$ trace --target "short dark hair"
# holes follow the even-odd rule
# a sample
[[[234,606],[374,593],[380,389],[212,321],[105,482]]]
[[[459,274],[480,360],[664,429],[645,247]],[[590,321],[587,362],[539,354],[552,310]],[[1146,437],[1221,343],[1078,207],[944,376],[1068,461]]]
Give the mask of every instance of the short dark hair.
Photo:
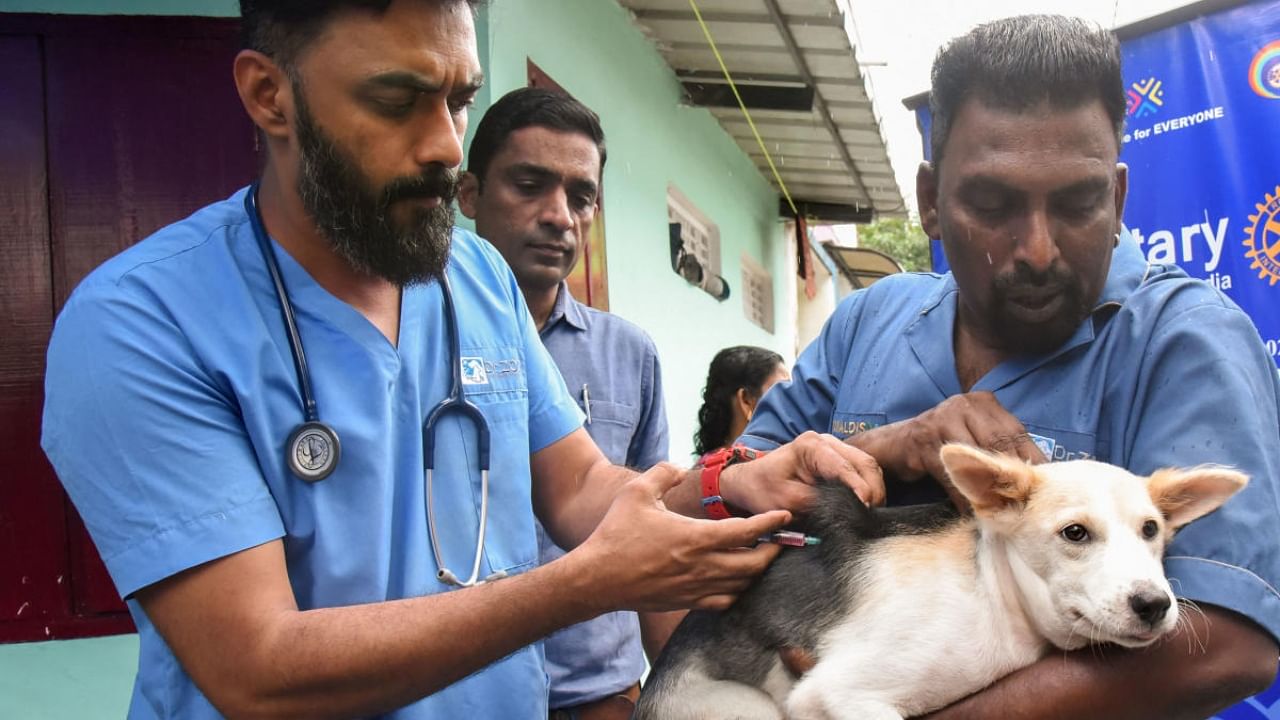
[[[393,0],[240,0],[242,46],[265,54],[284,69],[290,70],[303,49],[317,37],[334,14],[344,9],[359,9],[381,14],[387,10]],[[474,9],[482,5],[485,0],[434,0],[439,4],[465,3]]]
[[[694,437],[695,452],[700,455],[724,446],[737,438],[728,437],[732,420],[732,403],[738,390],[745,389],[748,396],[757,399],[762,395],[761,389],[764,383],[784,361],[780,355],[768,349],[754,346],[734,346],[720,350],[714,357],[709,368],[706,384],[703,390],[703,402],[698,412],[699,426]]]
[[[1047,101],[1054,109],[1074,109],[1100,99],[1112,123],[1119,148],[1126,110],[1119,44],[1113,33],[1079,19],[1055,15],[1024,15],[986,23],[947,44],[937,55],[932,66],[930,103],[931,121],[931,159],[936,168],[943,159],[945,145],[957,112],[971,97],[992,108],[1025,111]]]
[[[528,127],[541,127],[556,131],[582,134],[592,140],[599,151],[601,173],[606,161],[605,137],[597,113],[567,94],[543,88],[525,87],[508,92],[490,106],[479,123],[467,154],[467,171],[475,176],[482,187],[493,157],[499,153],[512,132]]]

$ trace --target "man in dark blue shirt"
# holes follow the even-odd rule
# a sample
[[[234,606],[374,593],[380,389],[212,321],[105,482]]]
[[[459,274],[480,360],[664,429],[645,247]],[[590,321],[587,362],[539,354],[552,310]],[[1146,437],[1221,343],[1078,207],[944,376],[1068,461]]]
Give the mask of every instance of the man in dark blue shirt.
[[[483,117],[470,149],[468,171],[461,186],[459,200],[463,213],[475,220],[478,233],[496,247],[511,266],[543,342],[585,415],[585,428],[608,459],[616,464],[645,470],[668,457],[668,435],[656,348],[644,331],[620,317],[588,307],[572,297],[565,279],[577,262],[599,207],[599,185],[605,158],[604,136],[596,114],[570,96],[541,89],[521,88],[498,100]],[[545,640],[552,716],[579,720],[629,717],[644,665],[638,618],[635,612],[613,612],[557,632]],[[540,560],[548,563],[565,553],[543,532],[539,532]]]

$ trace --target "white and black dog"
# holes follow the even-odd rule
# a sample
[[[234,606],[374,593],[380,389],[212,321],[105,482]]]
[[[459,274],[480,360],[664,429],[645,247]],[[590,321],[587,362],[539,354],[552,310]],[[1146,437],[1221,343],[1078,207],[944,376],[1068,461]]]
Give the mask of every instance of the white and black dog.
[[[824,485],[805,529],[823,540],[817,547],[787,549],[733,607],[722,613],[692,611],[664,649],[642,693],[634,720],[817,719],[899,720],[941,708],[1040,658],[1052,646],[1068,651],[1095,642],[1141,648],[1176,626],[1179,609],[1161,567],[1162,551],[1176,529],[1214,510],[1248,483],[1243,474],[1220,467],[1160,471],[1143,478],[1114,466],[1087,460],[1034,465],[957,444],[942,448],[942,460],[953,483],[973,506],[973,515],[960,515],[948,504],[868,510],[845,486]],[[781,664],[779,648],[803,647],[817,664],[798,681]]]

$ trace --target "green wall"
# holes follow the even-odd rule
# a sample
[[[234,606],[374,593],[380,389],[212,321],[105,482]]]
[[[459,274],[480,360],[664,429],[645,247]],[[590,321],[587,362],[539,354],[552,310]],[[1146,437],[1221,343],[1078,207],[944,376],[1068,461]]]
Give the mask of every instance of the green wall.
[[[136,634],[110,637],[36,643],[0,644],[0,719],[38,718],[42,720],[84,720],[102,718],[122,718],[126,716],[138,659],[138,640]]]
[[[526,58],[530,58],[561,85],[600,114],[608,138],[609,160],[605,175],[605,214],[611,309],[644,328],[654,339],[662,359],[673,461],[688,463],[697,409],[708,363],[718,349],[735,343],[768,346],[790,359],[794,320],[786,316],[784,261],[775,193],[707,111],[679,106],[679,86],[672,72],[618,4],[604,0],[496,0],[477,22],[479,50],[489,78],[472,116],[473,128],[491,99],[526,83]],[[125,717],[138,655],[136,636],[129,636],[0,646],[0,718],[37,717],[50,720]],[[688,285],[670,270],[667,238],[666,193],[669,182],[679,187],[720,229],[722,272],[734,294],[722,304]],[[109,4],[92,0],[0,0],[0,12],[236,16],[237,0],[120,0]],[[744,251],[774,275],[776,333],[768,334],[743,318],[740,256]]]
[[[491,3],[487,12],[487,82],[493,98],[527,83],[526,58],[531,59],[560,85],[601,115],[609,152],[604,184],[605,215],[611,310],[643,327],[656,341],[662,364],[674,462],[689,463],[697,409],[710,358],[722,347],[737,344],[764,345],[791,359],[794,320],[786,315],[782,230],[777,220],[777,195],[708,111],[680,106],[680,88],[672,71],[619,4],[597,0],[559,0],[555,2],[500,1]],[[722,269],[733,294],[723,304],[689,285],[670,270],[665,192],[672,182],[720,228]],[[745,251],[774,276],[775,333],[770,334],[744,319],[740,259]],[[477,106],[471,119],[474,125],[484,110]]]

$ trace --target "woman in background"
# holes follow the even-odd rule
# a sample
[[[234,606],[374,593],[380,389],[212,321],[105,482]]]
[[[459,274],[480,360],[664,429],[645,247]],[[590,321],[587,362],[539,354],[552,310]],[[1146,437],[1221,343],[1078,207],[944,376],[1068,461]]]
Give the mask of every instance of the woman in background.
[[[694,438],[695,453],[700,457],[733,443],[743,432],[763,394],[776,382],[791,379],[780,355],[767,349],[753,346],[734,346],[719,351],[712,360],[703,394],[703,403],[698,412],[699,426]]]
[[[743,432],[761,397],[775,382],[791,379],[780,355],[767,349],[753,346],[734,346],[719,351],[712,360],[703,394],[703,403],[698,412],[699,427],[694,437],[695,452],[699,458],[697,465],[702,465],[707,455],[732,444]],[[641,613],[642,636],[648,658],[653,662],[687,612],[682,611]]]

